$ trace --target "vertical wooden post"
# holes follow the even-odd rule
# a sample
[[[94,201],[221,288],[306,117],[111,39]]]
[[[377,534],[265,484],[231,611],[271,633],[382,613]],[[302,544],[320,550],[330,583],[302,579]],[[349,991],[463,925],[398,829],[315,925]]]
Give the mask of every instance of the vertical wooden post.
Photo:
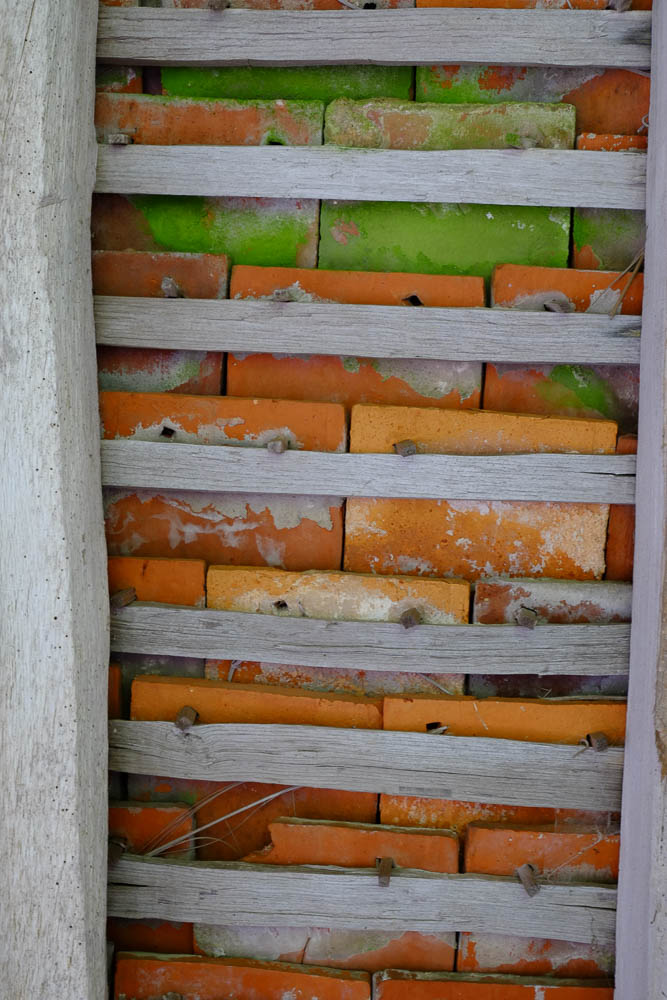
[[[667,2],[659,0],[653,6],[653,40],[647,200],[648,231],[646,253],[641,366],[636,549],[633,601],[629,709],[622,814],[621,860],[617,930],[617,963],[616,996],[619,1000],[656,1000],[667,996],[667,723],[667,609],[666,601],[667,533],[666,477],[667,473],[667,181]]]
[[[90,202],[95,170],[93,111],[97,0],[13,0],[3,12],[0,75],[2,212],[0,230],[0,306],[2,317],[0,355],[0,734],[2,899],[0,905],[0,992],[7,997],[94,1000],[105,997],[106,767],[106,724],[108,619],[100,480],[95,352],[90,275]]]

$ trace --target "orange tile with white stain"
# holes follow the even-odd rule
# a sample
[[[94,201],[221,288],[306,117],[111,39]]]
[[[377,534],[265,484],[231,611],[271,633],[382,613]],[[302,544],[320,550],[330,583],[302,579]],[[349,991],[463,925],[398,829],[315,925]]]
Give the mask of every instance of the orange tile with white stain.
[[[605,10],[608,4],[608,0],[416,0],[416,7],[421,8],[433,7],[446,8],[457,7],[462,8],[485,9],[540,9],[545,8],[550,9]]]
[[[205,607],[205,584],[206,564],[203,560],[187,559],[152,558],[129,556],[109,556],[108,561],[109,594],[131,587],[135,589],[139,601],[152,602],[197,607]]]
[[[354,971],[327,970],[312,967],[238,959],[220,959],[184,956],[170,957],[120,953],[117,959],[114,984],[114,1000],[152,1000],[167,993],[178,993],[183,1000],[219,1000],[223,998],[242,998],[246,1000],[284,1000],[288,996],[304,1000],[370,1000],[370,983],[368,974]]]
[[[525,310],[539,310],[550,297],[561,296],[564,305],[569,305],[574,311],[585,312],[607,288],[623,292],[628,286],[619,312],[630,315],[640,315],[642,310],[643,286],[643,274],[637,274],[634,278],[614,271],[584,270],[573,268],[557,268],[504,264],[494,268],[491,286],[492,305],[510,308],[521,308]]]
[[[555,744],[576,744],[590,732],[605,732],[610,745],[618,746],[624,744],[626,706],[624,700],[523,699],[458,697],[452,698],[430,698],[423,695],[410,698],[385,698],[383,705],[383,729],[396,731],[426,732],[429,724],[437,722],[439,726],[447,726],[448,735],[491,738]]]
[[[433,410],[415,407],[377,406],[356,405],[352,410],[350,432],[350,451],[360,453],[392,453],[394,444],[407,439],[414,441],[419,453],[472,454],[486,454],[568,452],[594,454],[611,454],[615,450],[617,427],[613,421],[596,421],[527,414],[503,413],[486,410],[457,411],[453,410]]]
[[[602,151],[620,151],[629,150],[646,151],[648,147],[648,135],[598,134],[589,132],[578,135],[576,141],[576,148],[581,150]]]
[[[453,874],[458,871],[459,849],[458,838],[449,831],[391,827],[372,824],[334,823],[327,821],[308,821],[285,818],[270,824],[271,844],[261,851],[249,854],[243,860],[250,863],[280,865],[331,865],[356,868],[374,868],[377,857],[391,857],[397,867]]]
[[[139,676],[132,682],[131,719],[144,721],[173,720],[185,704],[198,711],[200,723],[238,723],[324,726],[342,728],[382,729],[382,702],[378,699],[367,699],[351,695],[307,692],[296,689],[263,687],[258,685],[243,685],[198,678],[181,679],[177,677]]]
[[[336,620],[353,620],[398,622],[403,612],[409,609],[417,609],[424,624],[441,625],[463,623],[468,620],[469,588],[467,583],[459,580],[435,581],[394,578],[385,580],[371,575],[329,572],[292,573],[270,568],[210,566],[207,578],[207,606],[221,610]]]
[[[170,293],[178,290],[184,298],[205,299],[226,299],[229,274],[229,257],[219,254],[166,252],[158,253],[130,250],[96,250],[92,256],[93,293],[104,296],[139,297],[171,297]]]
[[[610,580],[629,581],[633,578],[635,523],[635,506],[615,504],[610,506],[608,525],[606,552],[606,570],[605,577]],[[637,438],[633,435],[621,435],[617,443],[617,454],[635,454],[637,450]]]
[[[586,979],[602,979],[611,975],[614,969],[614,950],[612,945],[582,943],[548,939],[522,938],[499,934],[482,934],[462,932],[459,937],[456,959],[457,972],[499,973],[526,976],[550,976]]]
[[[340,497],[247,494],[137,489],[107,489],[104,496],[107,545],[110,554],[199,558],[211,563],[247,566],[278,566],[291,571],[340,569],[342,554],[343,520],[343,501]]]
[[[279,436],[288,448],[327,452],[343,452],[346,446],[346,422],[344,408],[336,404],[278,400],[157,393],[101,392],[100,397],[100,412],[103,438],[107,439],[130,438],[136,440],[262,447]]]
[[[620,837],[618,833],[603,833],[593,829],[585,830],[558,831],[548,826],[529,829],[472,824],[467,827],[464,852],[464,871],[488,875],[511,876],[520,865],[529,863],[537,869],[537,876],[553,882],[582,882],[615,883],[618,879]]]
[[[478,362],[454,362],[417,359],[378,359],[322,355],[236,354],[228,355],[227,376],[228,392],[238,395],[279,396],[292,399],[328,400],[350,406],[359,402],[381,402],[442,408],[466,408],[479,406],[482,370]],[[366,305],[445,307],[483,307],[485,303],[484,280],[479,277],[272,267],[235,266],[232,271],[230,298],[306,302],[331,302]]]
[[[109,808],[109,835],[121,838],[126,841],[129,850],[135,854],[143,854],[175,839],[194,833],[194,824],[191,814],[185,806],[177,804],[149,804],[137,802],[111,802]],[[167,850],[167,854],[176,854],[182,857],[194,857],[193,846],[190,840],[186,841]]]
[[[376,1000],[613,1000],[613,988],[605,983],[568,980],[559,983],[547,978],[525,978],[468,974],[415,973],[392,970],[376,973],[373,979],[373,995]]]

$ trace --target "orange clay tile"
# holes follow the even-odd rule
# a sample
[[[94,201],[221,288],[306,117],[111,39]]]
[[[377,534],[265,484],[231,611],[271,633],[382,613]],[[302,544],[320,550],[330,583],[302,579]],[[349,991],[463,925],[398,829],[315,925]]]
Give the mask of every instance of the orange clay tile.
[[[107,918],[107,939],[113,943],[116,951],[125,951],[156,952],[160,954],[187,954],[193,952],[193,925],[189,923],[176,923],[159,920],[145,920],[118,918]]]
[[[458,872],[458,838],[448,831],[392,827],[367,824],[337,823],[284,818],[270,824],[271,845],[261,851],[247,855],[243,860],[250,863],[280,865],[331,865],[356,868],[375,867],[377,857],[391,857],[397,867],[445,873]]]
[[[305,950],[304,963],[347,969],[360,969],[370,972],[374,972],[389,968],[424,970],[453,970],[456,952],[456,934],[443,932],[429,934],[411,931],[397,932],[366,930],[312,929]]]
[[[606,288],[624,291],[627,285],[629,289],[623,300],[621,313],[640,316],[642,308],[643,286],[643,274],[638,274],[632,281],[629,275],[621,277],[619,271],[581,270],[573,268],[554,268],[504,264],[494,268],[491,286],[492,302],[494,306],[540,310],[546,298],[557,293],[565,297],[577,312],[585,312]]]
[[[603,575],[608,506],[597,504],[547,502],[479,501],[350,498],[347,503],[344,568],[349,572],[450,577],[461,577],[473,581],[489,575],[527,576],[582,579],[599,579]]]
[[[143,73],[141,68],[105,65],[98,65],[96,69],[96,92],[141,93],[143,88]]]
[[[619,833],[603,834],[595,830],[563,832],[546,827],[535,829],[510,828],[472,824],[467,829],[464,853],[464,871],[489,875],[510,876],[523,864],[529,863],[537,869],[537,875],[556,882],[581,882],[614,883],[618,880],[619,853]]]
[[[631,581],[633,576],[635,520],[635,505],[611,505],[609,515],[606,552],[606,560],[607,566],[605,575],[608,580]],[[617,453],[622,454],[635,454],[637,449],[637,438],[633,435],[624,435],[618,438]]]
[[[466,622],[468,617],[469,587],[463,580],[433,581],[394,578],[383,579],[369,575],[338,573],[289,573],[271,568],[261,569],[247,567],[211,566],[207,578],[207,607],[223,610],[336,620],[398,621],[405,610],[417,608],[425,624],[450,624]]]
[[[493,698],[477,699],[473,697],[437,698],[417,696],[410,698],[385,698],[384,703],[384,730],[425,732],[430,723],[437,722],[439,726],[448,726],[448,735],[505,739],[543,743],[576,744],[589,733],[602,731],[606,734],[610,745],[622,745],[625,737],[625,719],[626,707],[624,701],[549,699],[509,699]]]
[[[627,583],[607,582],[562,581],[526,579],[511,580],[496,578],[479,581],[476,585],[473,609],[473,620],[480,624],[514,624],[520,608],[527,608],[536,613],[536,622],[540,624],[602,624],[631,621],[632,588]]]
[[[373,995],[376,1000],[613,1000],[613,987],[600,982],[567,979],[560,982],[544,978],[527,978],[445,973],[421,973],[389,970],[377,973],[373,978]]]
[[[251,782],[237,784],[141,775],[128,775],[128,793],[132,799],[144,801],[183,802],[196,808],[196,826],[201,827],[212,821],[219,821],[206,832],[214,839],[199,844],[197,851],[198,858],[206,860],[237,860],[251,852],[259,850],[270,842],[269,824],[282,816],[360,823],[375,823],[377,814],[378,796],[373,793],[342,791]]]
[[[487,454],[550,452],[570,452],[596,454],[609,454],[615,451],[617,428],[613,421],[574,420],[559,417],[495,412],[488,410],[457,411],[453,410],[432,410],[414,407],[372,406],[358,405],[352,408],[350,435],[350,451],[362,453],[392,453],[394,443],[407,439],[415,442],[419,453]]]
[[[416,7],[421,8],[432,7],[449,8],[453,7],[481,9],[550,9],[601,10],[605,10],[609,0],[416,0]]]
[[[109,667],[108,682],[108,719],[118,719],[122,717],[122,673],[121,666],[116,663],[111,663]]]
[[[279,496],[137,489],[107,489],[104,495],[107,543],[110,554],[200,558],[210,563],[250,566],[279,566],[291,571],[340,569],[342,554],[343,500],[337,497]]]
[[[321,145],[324,107],[321,102],[271,100],[257,101],[179,99],[157,96],[108,93],[97,93],[95,108],[95,124],[99,142],[111,134],[123,133],[130,136],[135,144],[162,145],[216,145],[249,146],[261,145],[272,140],[282,145]]]
[[[595,72],[588,81],[566,93],[561,98],[562,102],[575,105],[577,112],[577,128],[579,133],[614,134],[641,134],[645,129],[645,120],[649,110],[650,82],[648,76],[622,69],[607,69],[600,72]]]
[[[93,289],[95,294],[109,296],[168,297],[175,285],[184,298],[209,299],[226,299],[228,281],[229,259],[226,255],[169,252],[155,253],[130,250],[96,250],[92,256]]]
[[[221,393],[223,381],[223,354],[218,352],[187,351],[146,348],[111,347],[101,345],[97,347],[98,381],[100,389],[105,390],[160,392],[211,395]]]
[[[114,988],[114,1000],[153,1000],[167,993],[178,993],[183,1000],[220,1000],[224,997],[242,998],[246,1000],[284,1000],[288,995],[303,1000],[370,1000],[370,983],[367,973],[352,971],[327,970],[313,967],[238,959],[219,959],[185,956],[171,957],[120,953],[117,959]]]
[[[437,674],[430,680],[431,675],[404,671],[385,671],[324,667],[312,667],[254,661],[218,660],[208,659],[205,666],[205,677],[213,679],[230,680],[236,683],[297,687],[314,691],[328,691],[379,697],[395,694],[432,694],[436,683],[449,694],[464,694],[465,674]]]
[[[358,402],[386,402],[443,408],[479,406],[482,368],[478,363],[313,355],[305,356],[237,353],[228,355],[228,392],[238,395],[279,396],[284,398],[328,400],[349,406]],[[350,303],[371,305],[483,307],[485,303],[484,280],[478,277],[396,273],[383,273],[271,267],[235,266],[232,272],[230,298],[241,298]]]
[[[472,933],[460,933],[456,960],[457,972],[500,973],[527,976],[552,976],[585,979],[600,979],[612,974],[614,967],[613,945],[593,944],[555,940]]]
[[[121,838],[127,842],[128,848],[132,853],[141,854],[177,838],[194,832],[194,822],[186,807],[178,804],[148,804],[136,802],[111,802],[109,808],[109,835]],[[186,841],[170,849],[165,853],[193,857],[192,842]]]
[[[343,407],[336,404],[260,399],[235,398],[228,396],[193,396],[159,393],[101,392],[100,397],[100,412],[103,437],[107,439],[120,438],[177,443],[222,444],[262,447],[277,437],[282,437],[289,448],[317,451],[344,451],[346,444],[346,422]]]
[[[153,602],[198,607],[203,607],[205,603],[205,578],[206,566],[203,560],[187,559],[151,558],[128,556],[110,556],[108,562],[109,594],[134,586],[139,601]]]
[[[645,151],[648,147],[648,136],[642,135],[604,134],[584,133],[576,137],[576,148],[581,150],[604,151],[613,151],[634,150]]]
[[[198,678],[189,678],[147,676],[135,678],[132,685],[131,719],[147,721],[172,720],[184,705],[192,706],[199,714],[199,723],[238,723],[300,725],[315,725],[342,728],[382,729],[382,702],[350,695],[308,692],[299,690],[235,684]]]
[[[234,8],[261,10],[341,10],[340,0],[230,0],[229,7]],[[174,8],[189,9],[204,9],[209,7],[209,0],[172,0],[171,4]],[[376,8],[381,9],[391,9],[413,6],[413,0],[376,0]]]

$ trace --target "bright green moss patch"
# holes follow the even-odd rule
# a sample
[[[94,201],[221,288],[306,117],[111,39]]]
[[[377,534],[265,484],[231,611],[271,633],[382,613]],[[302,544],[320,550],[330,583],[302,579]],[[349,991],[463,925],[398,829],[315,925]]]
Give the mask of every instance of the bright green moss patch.
[[[218,68],[166,67],[162,69],[163,92],[170,96],[200,98],[269,99],[302,100],[329,102],[340,97],[359,99],[374,97],[410,99],[414,71],[409,67],[355,66],[325,66],[321,67],[232,67]]]
[[[646,234],[644,212],[621,209],[595,209],[584,208],[573,211],[573,239],[575,254],[574,266],[582,268],[598,268],[604,270],[622,270],[630,265],[645,244]]]
[[[472,103],[491,104],[501,102],[559,102],[568,94],[597,74],[600,70],[559,67],[525,67],[495,66],[480,64],[464,64],[460,65],[441,65],[417,67],[415,91],[417,101],[451,104]]]
[[[314,267],[316,262],[318,202],[309,200],[151,196],[134,196],[131,201],[141,212],[156,243],[164,250],[229,254],[234,264]]]
[[[426,203],[358,202],[322,202],[319,267],[340,270],[403,271],[436,274],[454,274],[491,276],[493,268],[501,262],[557,267],[568,266],[570,210],[550,208]]]

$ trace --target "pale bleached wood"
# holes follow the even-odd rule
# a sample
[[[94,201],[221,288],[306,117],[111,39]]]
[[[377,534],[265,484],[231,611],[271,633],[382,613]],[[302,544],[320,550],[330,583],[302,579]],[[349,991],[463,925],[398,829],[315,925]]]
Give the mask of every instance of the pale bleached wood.
[[[595,502],[633,504],[635,455],[532,454],[495,456],[354,454],[289,451],[277,455],[260,448],[146,442],[130,440],[108,440],[101,443],[103,484],[108,486],[161,489],[364,497],[444,498],[462,500]]]
[[[132,773],[217,781],[254,781],[365,792],[442,798],[513,805],[594,810],[619,810],[624,750],[613,747],[602,753],[570,746],[429,734],[303,726],[218,724],[196,726],[185,733],[172,722],[133,722],[120,720],[109,722],[110,769]]]
[[[501,362],[638,364],[641,317],[525,312],[505,309],[433,308],[400,309],[385,306],[241,300],[161,299],[97,296],[95,302],[97,341],[99,345],[190,350],[345,355],[385,358],[419,358],[458,361],[492,360]]]
[[[541,625],[531,630],[511,625],[463,625],[441,626],[423,625],[408,630],[395,623],[332,621],[136,603],[112,613],[111,645],[116,652],[289,663],[295,665],[403,672],[407,669],[423,673],[514,674],[536,673],[547,678],[552,675],[626,675],[628,670],[630,625]]]
[[[96,192],[107,193],[292,198],[363,201],[428,202],[457,202],[497,205],[591,207],[644,210],[646,155],[636,151],[614,152],[538,149],[516,150],[463,150],[423,151],[282,146],[99,146]]]
[[[645,323],[641,357],[636,556],[628,720],[628,754],[624,785],[617,936],[616,995],[619,1000],[658,1000],[667,996],[667,716],[667,254],[665,239],[667,228],[667,4],[656,2],[650,117],[647,229],[644,310]]]
[[[3,793],[0,828],[3,887],[0,909],[0,993],[7,998],[58,998],[102,1000],[106,985],[105,910],[106,854],[106,706],[108,647],[108,605],[98,449],[95,351],[90,274],[90,202],[95,173],[93,119],[96,0],[15,0],[3,7],[0,60],[2,136],[0,264],[1,347],[0,352],[0,644],[2,663],[0,690],[0,770]]]
[[[650,13],[538,11],[458,10],[288,11],[227,10],[222,12],[151,10],[102,10],[98,38],[98,58],[105,63],[148,65],[240,66],[253,65],[326,65],[335,64],[426,65],[437,63],[496,63],[521,65],[608,66],[646,70],[650,62]]]
[[[386,930],[417,930],[423,932],[469,931],[603,943],[613,941],[616,891],[614,886],[586,884],[576,885],[543,884],[539,893],[530,899],[516,879],[473,875],[447,875],[407,869],[393,869],[389,887],[379,887],[376,870],[305,866],[283,868],[237,863],[202,863],[125,856],[109,873],[109,915],[252,926],[318,926]]]

